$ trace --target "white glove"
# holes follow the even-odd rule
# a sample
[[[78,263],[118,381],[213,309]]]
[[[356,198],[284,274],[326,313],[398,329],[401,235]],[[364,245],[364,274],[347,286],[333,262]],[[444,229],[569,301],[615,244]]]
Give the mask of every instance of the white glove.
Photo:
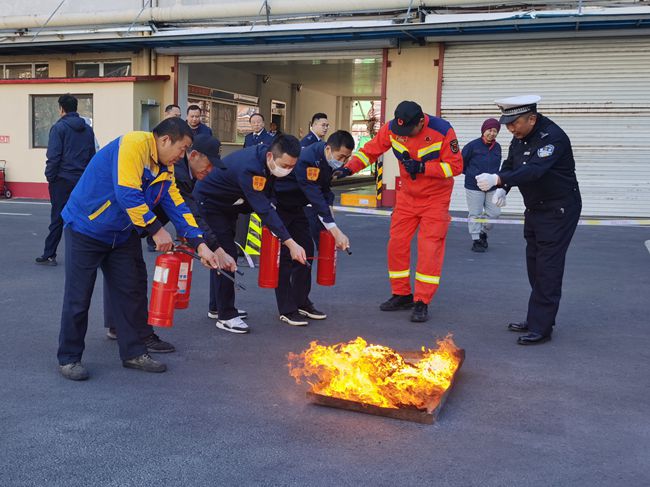
[[[477,184],[479,188],[483,191],[489,191],[492,187],[496,186],[498,182],[498,178],[497,174],[482,173],[477,176],[476,177]]]
[[[495,192],[492,198],[492,203],[496,205],[496,206],[500,208],[506,206],[506,192],[503,188],[498,188]]]

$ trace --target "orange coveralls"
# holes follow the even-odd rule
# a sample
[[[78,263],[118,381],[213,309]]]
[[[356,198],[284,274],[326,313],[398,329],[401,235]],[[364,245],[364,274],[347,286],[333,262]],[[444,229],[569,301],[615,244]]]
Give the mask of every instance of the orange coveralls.
[[[388,248],[388,270],[393,295],[411,295],[410,272],[410,260],[411,240],[419,226],[418,243],[418,258],[415,276],[415,287],[414,300],[429,303],[438,289],[444,256],[446,236],[450,220],[449,207],[454,177],[462,172],[463,162],[454,130],[446,120],[426,114],[424,126],[418,135],[411,137],[398,136],[390,130],[394,120],[384,125],[376,136],[355,153],[346,166],[354,173],[373,163],[391,147],[400,164],[401,189],[397,191],[396,203],[392,215]],[[425,172],[413,179],[401,163],[407,151],[411,159],[425,162]]]

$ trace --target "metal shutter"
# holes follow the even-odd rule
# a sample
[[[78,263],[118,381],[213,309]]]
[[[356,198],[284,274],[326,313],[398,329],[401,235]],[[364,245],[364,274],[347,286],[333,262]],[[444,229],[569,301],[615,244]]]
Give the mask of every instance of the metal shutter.
[[[461,146],[480,135],[480,125],[485,118],[499,116],[493,99],[522,94],[538,94],[543,98],[538,110],[560,125],[571,139],[576,161],[576,170],[583,197],[583,215],[604,216],[648,217],[650,213],[650,39],[634,38],[580,39],[448,44],[445,50],[441,115],[453,124]],[[456,178],[451,208],[455,210],[466,210],[463,182],[464,176]],[[507,212],[520,213],[524,210],[521,196],[513,191],[509,198]],[[505,159],[511,136],[504,126],[498,137]]]

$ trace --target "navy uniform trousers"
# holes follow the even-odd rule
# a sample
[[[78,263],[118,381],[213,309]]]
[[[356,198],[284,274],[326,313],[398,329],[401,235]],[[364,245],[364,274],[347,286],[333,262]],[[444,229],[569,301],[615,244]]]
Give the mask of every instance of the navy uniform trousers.
[[[126,360],[145,354],[147,350],[141,336],[142,330],[148,327],[150,335],[153,331],[147,323],[147,289],[146,268],[143,261],[141,241],[135,229],[125,243],[115,247],[74,231],[68,227],[65,230],[66,243],[65,250],[65,275],[64,296],[58,354],[59,365],[63,365],[81,360],[85,345],[84,341],[88,325],[88,314],[98,269],[101,268],[111,297],[113,323],[117,331],[119,351],[122,360]]]
[[[208,210],[201,208],[202,215],[205,222],[212,230],[218,239],[221,248],[236,261],[237,259],[237,247],[235,243],[235,237],[238,218],[240,214],[236,209],[225,209],[221,211],[212,210]],[[210,298],[209,309],[212,311],[217,311],[220,320],[228,320],[238,316],[238,312],[235,306],[235,294],[234,283],[219,274],[223,271],[210,270]],[[228,272],[231,277],[234,277],[234,273]]]
[[[300,308],[308,307],[312,304],[309,299],[309,295],[311,288],[311,268],[293,260],[287,247],[283,245],[281,248],[280,259],[279,280],[278,287],[275,291],[279,313],[282,315],[297,311]],[[285,208],[278,206],[277,211],[279,216],[293,239],[304,248],[308,258],[314,255],[314,247],[308,219],[302,207],[290,208]],[[315,261],[311,261],[315,266]]]
[[[56,252],[62,236],[64,224],[61,213],[67,202],[77,182],[76,180],[69,180],[58,176],[54,181],[48,184],[48,188],[51,202],[51,214],[50,218],[51,222],[48,229],[49,231],[45,241],[44,250],[42,256],[46,258],[56,257]]]
[[[578,192],[575,202],[561,208],[541,210],[525,209],[524,237],[527,243],[526,248],[526,259],[528,276],[532,291],[529,299],[527,319],[528,327],[530,331],[546,336],[551,335],[560,302],[566,254],[577,225],[582,207]]]

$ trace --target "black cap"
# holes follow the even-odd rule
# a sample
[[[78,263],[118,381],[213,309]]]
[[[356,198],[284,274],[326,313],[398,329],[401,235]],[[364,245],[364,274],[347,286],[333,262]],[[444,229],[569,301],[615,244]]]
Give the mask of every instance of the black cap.
[[[413,101],[402,101],[395,110],[394,115],[395,117],[391,125],[390,130],[397,135],[406,136],[410,136],[413,129],[424,116],[421,106]]]
[[[221,142],[219,140],[212,136],[204,134],[199,134],[194,137],[191,149],[207,156],[214,167],[225,168],[225,166],[221,160],[220,153]]]

